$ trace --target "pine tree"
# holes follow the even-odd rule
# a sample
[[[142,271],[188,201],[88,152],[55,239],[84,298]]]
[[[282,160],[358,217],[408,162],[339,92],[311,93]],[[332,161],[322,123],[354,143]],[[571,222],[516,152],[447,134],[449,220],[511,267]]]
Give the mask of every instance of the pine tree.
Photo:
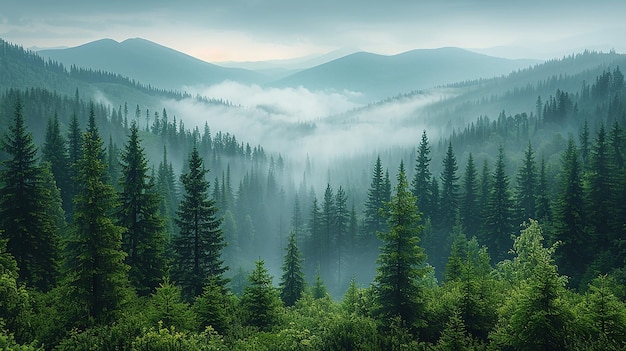
[[[69,185],[67,197],[72,200],[64,208],[69,219],[72,217],[74,207],[73,200],[77,194],[79,185],[73,181],[78,175],[78,171],[77,167],[79,161],[82,156],[82,146],[83,138],[79,123],[75,113],[74,113],[70,122],[67,139],[68,141],[68,156],[69,170],[68,168]]]
[[[554,253],[555,247],[543,248],[543,235],[539,224],[532,219],[529,224],[515,240],[513,247],[516,256],[512,263],[519,276],[523,278],[519,283],[519,287],[511,292],[511,296],[501,310],[500,321],[492,338],[497,349],[529,350],[564,350],[569,336],[569,322],[573,318],[564,302],[565,286],[566,278],[559,275],[552,257]]]
[[[326,280],[330,279],[331,271],[331,259],[332,255],[331,250],[336,235],[335,218],[335,204],[333,192],[330,184],[327,184],[320,214],[321,232],[321,240],[320,244],[321,250],[320,266],[322,275]]]
[[[78,322],[80,326],[109,321],[113,318],[116,312],[124,303],[128,293],[128,266],[124,265],[125,254],[121,248],[123,228],[115,224],[110,212],[117,207],[116,195],[112,186],[104,181],[106,168],[102,158],[103,144],[96,128],[84,133],[83,143],[83,154],[77,164],[78,175],[74,181],[81,186],[75,200],[74,227],[67,242],[66,273],[65,285],[69,288],[72,299],[79,311],[80,318],[87,318]]]
[[[137,124],[133,121],[131,125],[129,138],[122,155],[120,187],[119,199],[121,204],[118,214],[119,224],[127,229],[123,236],[122,247],[126,254],[126,263],[130,267],[129,280],[140,295],[147,295],[155,291],[166,272],[164,220],[158,214],[161,198],[154,188],[154,183],[149,177],[147,160],[139,137]]]
[[[384,319],[399,317],[410,326],[419,326],[424,313],[422,289],[418,281],[427,271],[422,266],[426,258],[422,248],[418,246],[421,227],[420,222],[420,214],[415,204],[416,200],[409,190],[403,162],[401,163],[398,174],[395,195],[392,199],[385,213],[390,228],[389,232],[380,232],[379,236],[383,243],[378,260],[377,274],[373,285],[377,303],[377,312]]]
[[[490,194],[487,206],[488,215],[486,216],[484,225],[485,231],[488,236],[487,246],[492,250],[492,256],[497,262],[506,257],[508,250],[512,243],[510,237],[514,233],[513,216],[513,206],[509,190],[509,182],[505,171],[504,156],[504,150],[500,146],[498,157],[493,175],[493,185]]]
[[[50,164],[51,171],[57,186],[60,189],[63,208],[66,213],[70,213],[72,208],[72,196],[70,186],[70,176],[69,172],[70,164],[65,138],[61,134],[58,117],[55,112],[54,118],[48,120],[44,145],[42,149],[42,160]]]
[[[319,266],[317,270],[316,269],[315,281],[314,285],[311,288],[312,297],[315,299],[321,299],[327,297],[328,295],[327,289],[321,276]]]
[[[604,125],[601,125],[591,150],[590,165],[586,174],[586,184],[588,184],[588,189],[586,189],[587,200],[586,202],[588,206],[585,210],[587,215],[586,219],[592,224],[594,231],[594,240],[596,252],[604,252],[608,250],[612,244],[610,238],[611,234],[610,225],[610,209],[615,207],[612,201],[613,191],[613,179],[611,169],[608,142]]]
[[[342,278],[342,260],[345,254],[345,250],[347,246],[348,226],[349,226],[350,214],[347,207],[347,196],[341,185],[337,191],[335,197],[335,216],[334,220],[335,228],[335,243],[337,266],[337,284],[341,286]]]
[[[517,212],[517,217],[519,224],[527,220],[534,217],[536,213],[536,200],[537,194],[536,190],[537,184],[537,179],[536,168],[532,146],[529,141],[528,147],[525,152],[523,163],[518,171],[517,178],[517,185],[515,193]]]
[[[305,281],[302,269],[302,259],[297,244],[296,236],[294,231],[292,231],[289,237],[289,241],[287,246],[287,250],[282,267],[283,273],[280,285],[281,292],[280,297],[286,307],[293,306],[298,299],[302,296],[305,288]]]
[[[540,167],[539,178],[537,186],[536,213],[536,219],[540,221],[540,223],[546,223],[552,221],[552,212],[550,204],[550,195],[548,191],[548,188],[546,172],[545,160],[542,156]]]
[[[585,118],[582,130],[579,136],[580,146],[580,153],[582,161],[582,165],[583,169],[587,167],[588,163],[590,148],[590,140],[589,142],[590,135],[587,118],[586,120]]]
[[[446,238],[450,233],[457,217],[458,207],[458,189],[459,189],[457,172],[458,168],[451,141],[448,146],[447,152],[443,161],[443,171],[441,175],[441,183],[440,204],[441,214],[439,219],[442,233]],[[442,237],[441,244],[445,243]]]
[[[385,200],[384,179],[383,170],[380,157],[378,157],[375,164],[370,187],[368,191],[368,197],[365,206],[365,213],[364,226],[365,234],[371,240],[368,240],[370,245],[376,242],[376,233],[380,231],[384,231],[386,227],[385,220],[381,216],[378,209],[382,208]]]
[[[19,99],[15,104],[13,123],[10,126],[0,142],[1,149],[9,155],[8,159],[2,162],[3,168],[0,173],[0,231],[7,240],[7,251],[15,258],[19,272],[18,282],[23,282],[29,287],[33,287],[44,291],[52,288],[55,284],[58,273],[60,250],[58,234],[59,229],[54,219],[48,211],[50,205],[53,200],[46,186],[44,178],[44,171],[37,163],[37,149],[34,143],[32,134],[27,131],[22,113],[22,104]]]
[[[560,184],[558,197],[555,205],[554,222],[554,241],[562,241],[557,257],[557,262],[565,274],[573,278],[572,284],[576,286],[589,261],[589,245],[590,241],[585,230],[586,222],[585,217],[583,192],[581,176],[581,167],[579,161],[579,156],[573,138],[570,137],[567,148],[561,159],[562,167]]]
[[[208,283],[204,286],[203,293],[196,298],[193,306],[193,310],[197,316],[201,331],[210,326],[215,329],[221,335],[226,335],[231,324],[232,318],[230,314],[230,299],[231,293],[211,279],[209,279]]]
[[[472,154],[470,153],[468,158],[468,162],[465,171],[463,182],[463,192],[460,209],[460,217],[464,230],[468,235],[473,236],[479,235],[481,224],[481,209],[478,202],[479,198],[478,191],[478,175]]]
[[[258,260],[255,264],[255,268],[249,277],[250,285],[245,288],[241,303],[246,314],[247,324],[254,326],[264,331],[268,331],[278,322],[280,307],[281,303],[276,290],[272,285],[272,279],[264,265],[264,260]]]
[[[208,170],[204,169],[203,162],[195,146],[189,158],[189,172],[180,176],[185,190],[184,197],[179,206],[178,215],[176,222],[180,230],[180,234],[174,239],[173,246],[175,253],[175,259],[172,269],[172,276],[175,282],[182,287],[183,295],[189,299],[201,294],[207,279],[214,279],[218,285],[224,286],[227,282],[221,275],[227,270],[220,256],[222,248],[226,245],[220,227],[221,219],[216,218],[217,209],[213,200],[209,198],[209,182],[204,178]]]
[[[417,206],[423,213],[424,219],[429,218],[433,215],[432,202],[433,202],[430,182],[432,175],[430,171],[430,163],[431,159],[430,154],[431,150],[426,132],[424,129],[422,136],[421,141],[418,147],[415,168],[415,174],[411,186],[412,193],[417,199]]]

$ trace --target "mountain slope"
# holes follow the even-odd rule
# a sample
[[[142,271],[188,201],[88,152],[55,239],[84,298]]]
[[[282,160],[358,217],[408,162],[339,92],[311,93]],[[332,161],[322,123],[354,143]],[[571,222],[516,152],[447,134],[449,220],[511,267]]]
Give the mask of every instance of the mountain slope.
[[[258,73],[242,69],[232,68],[226,68],[205,62],[185,54],[144,39],[134,38],[119,43],[111,39],[104,39],[85,44],[77,47],[59,50],[42,50],[37,53],[43,57],[49,58],[62,63],[68,68],[73,65],[81,67],[117,73],[159,88],[181,90],[183,86],[197,85],[201,84],[208,85],[219,83],[225,80],[233,80],[247,83],[262,81],[263,77]]]
[[[379,99],[401,93],[429,88],[461,81],[498,76],[538,63],[533,60],[512,60],[492,57],[457,48],[415,50],[391,56],[386,56],[363,52],[355,53],[312,68],[294,74],[271,84],[275,86],[302,86],[313,90],[328,89],[340,91],[345,90],[360,92],[374,99]]]

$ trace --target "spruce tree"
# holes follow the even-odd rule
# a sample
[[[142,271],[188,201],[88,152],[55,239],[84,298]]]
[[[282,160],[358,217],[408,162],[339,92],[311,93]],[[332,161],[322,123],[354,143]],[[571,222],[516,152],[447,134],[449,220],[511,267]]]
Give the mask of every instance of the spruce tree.
[[[106,177],[106,165],[102,162],[103,144],[96,128],[84,133],[83,143],[83,154],[77,164],[78,173],[75,182],[80,186],[78,194],[74,199],[75,208],[73,229],[66,245],[67,255],[65,263],[65,284],[70,291],[71,301],[76,304],[80,318],[87,318],[78,322],[79,326],[86,326],[94,323],[110,321],[128,296],[128,266],[124,265],[125,254],[121,247],[124,228],[116,225],[111,213],[118,205],[115,192],[112,186],[104,181]]]
[[[431,159],[430,154],[431,149],[427,135],[424,129],[420,143],[418,147],[415,168],[415,174],[411,184],[411,189],[412,193],[417,199],[416,205],[423,213],[424,219],[429,218],[433,215],[432,202],[433,202],[430,182],[432,175],[430,171],[430,163]]]
[[[573,140],[570,136],[567,148],[561,159],[562,166],[558,198],[555,205],[554,222],[554,241],[562,241],[556,259],[558,265],[562,267],[563,273],[573,278],[572,284],[576,286],[589,261],[589,247],[590,241],[586,232],[586,224],[580,162],[578,152]]]
[[[335,201],[332,189],[328,183],[324,195],[324,199],[322,204],[320,220],[321,226],[321,240],[320,244],[321,250],[320,265],[322,275],[326,281],[330,279],[331,271],[332,249],[336,234],[335,219]]]
[[[68,204],[64,204],[64,208],[68,217],[71,218],[74,211],[74,207],[73,200],[78,192],[79,185],[74,181],[78,175],[78,162],[82,156],[82,145],[83,137],[79,123],[76,114],[74,113],[71,119],[67,136],[68,144],[68,160],[69,166],[68,170],[69,184],[67,198],[72,199]]]
[[[162,217],[158,214],[161,198],[154,188],[154,183],[149,177],[147,160],[139,137],[137,124],[133,121],[131,125],[129,138],[121,157],[121,171],[119,200],[120,204],[118,215],[119,224],[127,229],[123,235],[122,247],[126,253],[126,263],[130,267],[129,280],[140,295],[147,295],[155,291],[166,272],[164,222]]]
[[[586,219],[592,224],[594,232],[594,240],[596,252],[606,252],[612,244],[610,238],[611,234],[610,225],[610,209],[615,207],[612,198],[614,194],[613,181],[607,137],[604,125],[601,125],[591,150],[590,160],[585,183],[589,186],[586,190],[587,199],[585,211],[587,215]]]
[[[487,246],[492,252],[491,256],[495,259],[496,262],[506,257],[508,251],[512,243],[511,236],[514,232],[513,215],[513,205],[510,194],[508,177],[505,172],[504,153],[504,149],[500,146],[498,157],[493,175],[493,181],[487,206],[487,213],[484,226],[487,237]]]
[[[334,220],[335,230],[335,246],[337,270],[337,284],[341,286],[342,280],[342,260],[345,254],[345,250],[347,246],[348,229],[350,217],[350,213],[347,207],[347,195],[340,185],[335,195],[335,216]]]
[[[472,154],[470,152],[465,172],[463,182],[463,193],[460,206],[460,217],[465,233],[471,236],[475,236],[479,235],[481,224],[481,208],[479,207],[478,182],[478,175]]]
[[[518,171],[517,178],[517,184],[515,194],[517,213],[517,219],[519,223],[526,221],[530,218],[534,218],[536,213],[537,181],[536,167],[534,157],[534,152],[530,143],[530,141],[524,155],[523,163]]]
[[[220,226],[222,220],[216,217],[217,209],[213,200],[209,198],[209,183],[205,178],[207,171],[195,146],[189,158],[189,172],[180,176],[185,192],[183,199],[179,206],[177,224],[181,233],[174,240],[173,245],[175,256],[172,269],[172,278],[182,289],[183,295],[189,299],[201,294],[203,287],[209,278],[214,279],[218,285],[223,286],[228,282],[221,275],[228,269],[224,265],[221,256],[221,251],[225,244]]]
[[[424,310],[422,288],[419,283],[419,279],[425,275],[426,269],[422,266],[426,259],[423,249],[419,245],[419,234],[422,228],[420,214],[415,204],[416,200],[409,190],[403,162],[401,163],[398,174],[395,193],[385,212],[390,230],[386,232],[379,232],[379,237],[383,243],[378,260],[377,274],[374,283],[374,291],[376,300],[377,312],[382,319],[387,320],[396,317],[400,318],[410,326],[419,326],[422,321]]]
[[[19,99],[15,104],[13,121],[0,142],[1,149],[8,154],[8,159],[2,162],[0,173],[0,230],[2,237],[7,239],[7,251],[15,258],[19,272],[18,282],[23,282],[29,287],[33,287],[44,291],[52,288],[55,284],[58,272],[60,252],[58,233],[59,229],[55,220],[48,210],[53,200],[44,178],[44,171],[37,163],[37,149],[34,143],[32,134],[27,131],[22,113],[23,105]]]
[[[70,186],[71,181],[69,172],[70,166],[69,156],[65,139],[61,133],[57,114],[55,113],[54,118],[48,120],[46,131],[45,140],[42,150],[42,160],[49,163],[51,171],[57,186],[60,190],[63,208],[66,213],[70,213],[72,208],[72,196]]]
[[[305,281],[302,269],[302,259],[297,244],[296,235],[293,230],[290,235],[282,268],[283,272],[280,285],[281,292],[280,296],[285,306],[293,306],[298,299],[302,296],[305,288]]]
[[[548,192],[548,188],[546,170],[545,160],[542,156],[540,167],[539,176],[537,187],[536,212],[536,219],[540,221],[540,223],[547,223],[552,221],[552,212],[550,202],[550,193]]]
[[[380,158],[378,156],[373,171],[371,184],[368,190],[368,195],[365,207],[365,213],[364,226],[365,234],[370,238],[369,243],[372,244],[376,242],[376,233],[385,230],[386,225],[384,218],[381,217],[379,209],[382,208],[385,200],[384,177],[382,165]]]
[[[249,277],[250,284],[244,290],[241,303],[246,314],[246,320],[247,324],[258,328],[264,331],[270,330],[278,321],[281,304],[277,291],[272,285],[272,279],[264,265],[264,260],[258,260],[255,264],[255,268]]]
[[[443,170],[441,176],[440,208],[441,212],[440,219],[440,226],[444,237],[449,236],[457,218],[458,206],[458,191],[459,187],[458,182],[459,178],[457,174],[458,168],[451,141],[450,143],[443,161]],[[445,244],[445,239],[440,242]]]

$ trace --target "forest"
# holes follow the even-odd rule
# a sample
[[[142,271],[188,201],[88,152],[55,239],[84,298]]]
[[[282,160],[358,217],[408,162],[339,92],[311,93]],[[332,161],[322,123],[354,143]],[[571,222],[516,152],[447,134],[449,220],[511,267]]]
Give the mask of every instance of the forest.
[[[626,346],[626,86],[619,66],[602,67],[589,83],[574,73],[468,103],[432,107],[432,116],[499,105],[497,116],[465,116],[469,122],[446,129],[440,125],[416,135],[414,145],[341,159],[323,170],[316,159],[291,160],[287,150],[271,150],[239,139],[231,133],[192,126],[152,102],[155,97],[195,99],[183,93],[160,91],[110,73],[66,68],[3,42],[0,106],[0,347],[7,350],[623,350]],[[112,105],[94,98],[87,87],[95,82],[132,89],[137,100]],[[17,70],[48,74],[24,84],[10,85]],[[505,101],[530,97],[533,101],[518,111]],[[231,107],[230,102],[197,98],[202,103]],[[73,84],[72,92],[55,90],[59,81]],[[596,59],[595,53],[586,53],[568,60]],[[526,71],[532,80],[545,66]],[[465,82],[488,90],[490,82]],[[304,134],[316,125],[298,125]],[[524,71],[510,76],[517,81]],[[505,84],[498,78],[490,84]]]

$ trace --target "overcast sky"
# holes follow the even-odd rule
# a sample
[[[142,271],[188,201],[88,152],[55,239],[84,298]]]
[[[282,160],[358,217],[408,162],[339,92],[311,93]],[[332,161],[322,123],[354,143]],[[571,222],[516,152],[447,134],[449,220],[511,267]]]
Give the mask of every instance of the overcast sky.
[[[385,54],[393,54],[413,49],[455,46],[473,49],[504,57],[548,59],[587,49],[626,52],[626,0],[527,0],[521,1],[497,0],[393,0],[389,1],[357,0],[180,0],[97,1],[81,0],[0,0],[0,38],[28,47],[77,46],[96,39],[111,38],[119,41],[136,37],[144,38],[211,62],[228,61],[253,61],[288,58],[324,53],[345,47]]]

